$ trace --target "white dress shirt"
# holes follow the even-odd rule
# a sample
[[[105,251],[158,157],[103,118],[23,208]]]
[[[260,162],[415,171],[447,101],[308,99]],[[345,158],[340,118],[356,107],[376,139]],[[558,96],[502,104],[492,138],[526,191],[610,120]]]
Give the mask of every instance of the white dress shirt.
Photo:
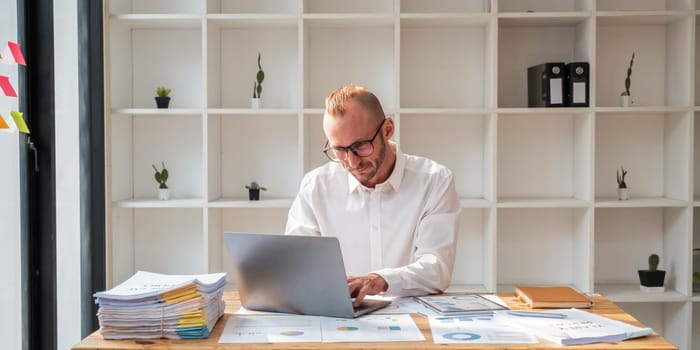
[[[386,294],[405,296],[442,292],[449,286],[454,263],[460,206],[451,171],[445,167],[429,159],[403,154],[393,142],[396,149],[396,163],[388,180],[372,188],[365,187],[339,163],[330,162],[306,174],[302,181],[299,192],[290,209],[286,229],[286,234],[334,236],[338,238],[347,274],[357,276],[373,272],[383,277],[389,285]]]

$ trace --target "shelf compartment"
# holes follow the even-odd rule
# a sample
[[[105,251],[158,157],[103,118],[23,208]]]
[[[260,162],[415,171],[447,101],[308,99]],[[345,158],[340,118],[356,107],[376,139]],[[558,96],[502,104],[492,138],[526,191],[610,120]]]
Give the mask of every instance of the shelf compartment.
[[[590,206],[590,202],[589,202],[574,198],[512,198],[502,197],[498,199],[497,207],[500,208],[584,208]]]
[[[617,198],[616,172],[623,166],[628,172],[626,182],[631,194],[631,198],[663,198],[663,200],[673,200],[688,201],[690,168],[691,132],[691,113],[670,113],[666,114],[648,113],[642,114],[598,113],[596,117],[595,146],[596,153],[595,176],[595,198]],[[638,205],[644,202],[638,201]]]
[[[499,203],[506,197],[512,202],[514,198],[522,198],[525,202],[533,201],[546,204],[545,199],[553,202],[577,200],[591,201],[590,195],[592,167],[593,117],[589,112],[581,114],[550,114],[538,115],[504,114],[498,116],[498,161],[497,190]],[[573,201],[571,205],[579,205],[581,202]],[[566,109],[560,109],[562,113],[566,113]]]
[[[619,302],[612,300],[621,308],[646,326],[652,328],[657,334],[661,334],[668,341],[679,349],[691,349],[689,342],[691,337],[697,337],[697,333],[690,333],[697,323],[697,317],[691,323],[692,304],[685,302],[660,302],[656,303],[640,302]],[[694,340],[692,344],[697,344]],[[693,349],[698,348],[694,345]]]
[[[208,49],[207,68],[208,107],[215,109],[246,109],[250,108],[256,74],[258,70],[256,54],[261,53],[261,63],[265,76],[262,86],[262,109],[294,109],[299,107],[300,95],[300,87],[298,43],[298,26],[296,21],[292,22],[285,20],[262,24],[257,21],[222,20],[210,21],[211,27],[207,32]]]
[[[330,26],[314,26],[305,21],[304,36],[305,49],[304,56],[308,58],[304,65],[304,81],[308,82],[305,89],[304,108],[323,108],[325,97],[332,91],[341,86],[352,83],[366,86],[378,97],[385,109],[396,107],[395,98],[394,29],[393,22],[386,26],[354,28],[349,28]]]
[[[172,89],[170,107],[174,109],[196,109],[202,107],[202,70],[201,29],[168,29],[164,28],[144,29],[133,29],[115,24],[110,27],[110,45],[109,54],[111,63],[110,78],[111,107],[117,109],[137,108],[142,109],[155,109],[156,88],[162,85]],[[123,74],[125,70],[133,74]],[[179,74],[172,74],[175,70]]]
[[[493,291],[495,287],[494,280],[494,257],[495,209],[485,209],[471,208],[462,210],[459,216],[459,228],[454,268],[452,276],[451,288],[488,291]]]
[[[669,10],[690,10],[688,0],[596,0],[597,4],[597,11],[613,11],[636,12],[657,12]]]
[[[454,175],[455,186],[460,198],[483,199],[493,198],[491,188],[493,172],[493,161],[495,126],[490,115],[475,116],[469,115],[400,115],[400,142],[402,151],[408,154],[424,156],[448,167]],[[430,133],[424,132],[429,129],[435,131]]]
[[[111,221],[112,225],[110,244],[112,260],[112,285],[118,284],[130,277],[137,271],[141,270],[167,274],[197,274],[206,272],[204,264],[205,258],[202,254],[202,232],[203,222],[202,209],[172,208],[163,209],[143,208],[136,209],[128,208],[113,208]],[[173,260],[174,255],[179,258]]]
[[[540,285],[571,285],[579,290],[587,292],[592,284],[590,274],[592,251],[592,209],[584,208],[539,208],[537,209],[498,209],[497,271],[499,290],[505,285],[533,284]]]
[[[673,23],[688,18],[692,14],[688,11],[658,11],[654,12],[646,11],[601,11],[596,13],[597,21],[599,25],[607,26],[610,25],[660,25]]]
[[[209,157],[208,162],[208,191],[210,199],[228,198],[243,199],[248,198],[248,190],[244,187],[254,180],[268,189],[261,194],[262,198],[292,198],[296,196],[301,178],[299,154],[298,115],[269,115],[264,117],[256,115],[209,115],[208,122]],[[285,176],[280,176],[279,169],[285,169]]]
[[[528,107],[528,90],[527,71],[528,67],[550,62],[591,62],[592,58],[594,34],[593,19],[575,16],[568,20],[564,18],[546,18],[540,17],[526,18],[499,19],[498,40],[498,107],[521,108]]]
[[[165,108],[161,109],[157,108],[118,108],[116,109],[112,109],[112,114],[118,116],[153,116],[176,115],[200,115],[203,111],[202,109],[190,108]]]
[[[676,291],[666,289],[664,292],[641,292],[639,282],[635,284],[630,283],[626,284],[600,283],[595,283],[595,291],[606,297],[615,303],[622,302],[646,303],[651,302],[682,302],[686,300],[686,296]]]
[[[401,26],[405,28],[431,28],[454,27],[487,27],[494,17],[490,14],[472,13],[428,13],[424,14],[410,13],[408,14],[400,14],[400,20]]]
[[[604,208],[625,207],[629,208],[640,207],[685,207],[689,205],[689,202],[681,200],[659,197],[641,197],[637,198],[633,197],[631,199],[622,201],[617,199],[617,197],[596,197],[595,208]]]
[[[590,19],[591,13],[589,12],[541,12],[539,13],[498,13],[499,25],[503,27],[525,26],[540,27],[552,27],[577,25]]]
[[[651,21],[634,20],[638,22],[628,24],[619,21],[620,17],[612,17],[616,23],[608,25],[603,19],[598,21],[597,35],[596,62],[606,62],[596,66],[596,106],[620,106],[620,95],[624,90],[624,82],[632,53],[635,53],[630,90],[634,106],[666,106],[687,107],[691,106],[691,87],[690,64],[692,53],[686,39],[691,37],[692,16],[685,16],[678,19],[674,19],[666,23],[657,24]]]
[[[295,198],[268,198],[262,191],[260,200],[252,201],[246,197],[226,198],[219,198],[210,202],[205,205],[209,208],[278,208],[289,209],[294,199]]]
[[[110,18],[112,24],[117,25],[132,29],[200,29],[202,22],[200,15],[176,14],[121,14],[119,15],[111,15]]]
[[[486,0],[449,0],[435,1],[413,0],[400,0],[400,10],[401,14],[412,13],[486,13],[490,12],[490,1]]]
[[[151,0],[147,1],[135,0],[109,0],[109,6],[110,14],[191,14],[198,15],[203,12],[201,1],[181,0]]]
[[[501,13],[537,13],[560,12],[590,11],[592,8],[592,0],[539,0],[535,1],[529,0],[498,0],[498,11]]]
[[[616,285],[636,285],[636,292],[633,288],[617,287],[611,291],[619,291],[621,298],[631,298],[630,295],[638,297],[646,295],[650,298],[655,298],[655,293],[639,293],[639,281],[637,270],[648,268],[648,256],[653,253],[658,254],[660,258],[659,269],[666,271],[665,282],[667,293],[663,293],[662,298],[669,298],[675,292],[685,295],[690,285],[689,246],[690,238],[687,234],[690,230],[691,212],[687,207],[673,208],[641,208],[595,208],[595,278],[596,292],[601,292],[597,286]],[[622,300],[635,301],[634,299],[620,299]]]
[[[203,150],[202,145],[202,118],[198,115],[151,115],[143,116],[111,118],[111,129],[114,134],[122,137],[111,137],[112,163],[112,201],[133,200],[119,204],[126,206],[157,206],[158,184],[153,177],[154,171],[151,164],[156,164],[160,169],[161,161],[165,163],[170,175],[167,183],[171,191],[171,198],[192,200],[175,203],[190,205],[197,198],[203,198],[202,183]],[[162,203],[163,208],[170,205]]]
[[[401,42],[400,91],[401,107],[406,108],[428,108],[440,106],[447,108],[481,108],[493,106],[493,99],[491,77],[495,76],[493,61],[494,49],[489,36],[495,35],[488,25],[470,25],[427,27],[416,26],[422,21],[401,19]]]
[[[208,14],[298,14],[302,11],[299,7],[299,1],[275,0],[206,0],[206,8]]]
[[[298,15],[282,14],[208,14],[206,17],[209,30],[220,30],[224,28],[232,29],[247,28],[296,28],[298,24]]]
[[[356,0],[352,1],[340,0],[303,0],[304,13],[324,14],[343,13],[368,13],[393,14],[394,10],[394,0]]]
[[[136,198],[117,201],[113,202],[113,207],[126,208],[204,208],[204,201],[200,198],[172,198],[168,200],[160,200],[149,197],[145,197],[143,198]]]

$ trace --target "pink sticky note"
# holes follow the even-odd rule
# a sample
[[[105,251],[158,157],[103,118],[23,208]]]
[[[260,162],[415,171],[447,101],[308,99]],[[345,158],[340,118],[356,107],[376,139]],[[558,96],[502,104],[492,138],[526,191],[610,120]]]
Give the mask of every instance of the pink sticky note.
[[[17,93],[16,92],[12,86],[9,80],[9,77],[0,75],[0,89],[2,89],[5,95],[9,97],[17,97]]]
[[[15,42],[8,41],[8,45],[13,56],[15,61],[16,62],[21,65],[22,65],[26,66],[26,62],[20,48],[19,44]]]

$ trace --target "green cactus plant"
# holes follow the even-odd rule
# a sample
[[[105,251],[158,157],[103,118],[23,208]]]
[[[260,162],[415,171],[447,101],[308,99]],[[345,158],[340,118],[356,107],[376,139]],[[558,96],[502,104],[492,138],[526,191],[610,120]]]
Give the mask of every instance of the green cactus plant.
[[[629,91],[631,84],[631,79],[630,79],[632,72],[632,66],[634,61],[635,53],[633,52],[627,71],[627,75],[625,79],[625,91],[621,92],[621,96],[630,96],[630,91]]]
[[[265,187],[259,186],[260,185],[256,182],[254,181],[249,184],[251,185],[246,185],[245,188],[251,190],[260,190],[264,191],[268,190]]]
[[[264,79],[265,75],[263,69],[262,71],[261,62],[261,55],[259,51],[258,55],[257,64],[259,69],[256,75],[256,81],[254,82],[253,97],[254,98],[261,98],[262,87],[262,83]]]
[[[171,94],[171,89],[161,86],[156,88],[156,93],[158,97],[169,97],[170,92]]]
[[[156,181],[160,184],[159,188],[162,189],[167,189],[168,187],[166,183],[169,175],[168,171],[163,161],[162,163],[162,170],[159,171],[155,165],[153,163],[152,165],[155,171],[155,175],[154,176]]]
[[[659,256],[656,254],[651,254],[648,259],[649,271],[656,271],[658,267],[659,261]]]
[[[618,188],[627,188],[627,186],[625,182],[625,177],[627,173],[627,171],[623,168],[625,167],[621,167],[621,173],[620,170],[616,170],[617,174],[617,178]]]

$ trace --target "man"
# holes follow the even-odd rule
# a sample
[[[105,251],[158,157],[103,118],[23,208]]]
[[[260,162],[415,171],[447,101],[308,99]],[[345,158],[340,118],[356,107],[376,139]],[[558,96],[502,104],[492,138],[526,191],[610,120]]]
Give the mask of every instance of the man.
[[[363,86],[348,85],[335,90],[327,96],[323,124],[327,141],[323,151],[332,162],[311,171],[303,178],[299,192],[289,212],[286,230],[287,234],[336,236],[339,240],[347,271],[349,289],[358,306],[367,295],[381,294],[407,296],[441,292],[449,285],[454,264],[458,214],[460,206],[451,171],[429,159],[404,154],[395,143],[390,140],[394,132],[394,121],[386,116],[377,97]]]

